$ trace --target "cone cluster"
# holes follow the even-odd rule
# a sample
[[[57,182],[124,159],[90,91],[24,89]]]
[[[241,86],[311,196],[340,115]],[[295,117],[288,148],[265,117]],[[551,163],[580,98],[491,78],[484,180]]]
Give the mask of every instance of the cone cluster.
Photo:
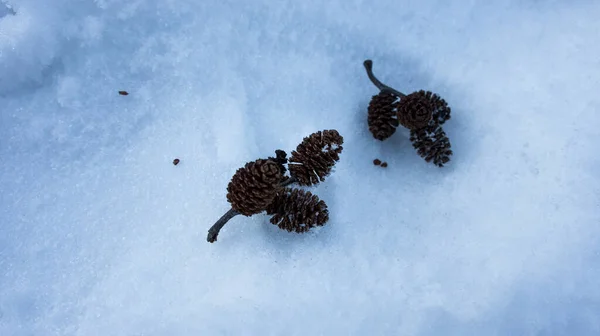
[[[227,199],[232,207],[209,229],[208,242],[215,242],[220,229],[233,217],[239,214],[250,216],[264,212],[271,216],[270,222],[281,229],[289,232],[304,233],[315,227],[323,226],[329,219],[329,211],[326,203],[311,192],[289,186],[295,183],[301,186],[313,186],[324,181],[331,173],[343,150],[343,137],[334,129],[315,132],[304,138],[288,159],[286,151],[275,150],[275,156],[246,163],[244,167],[237,169],[227,187]],[[369,101],[367,118],[369,129],[375,139],[382,141],[392,136],[400,125],[410,130],[410,140],[417,153],[427,161],[441,167],[448,163],[452,154],[450,142],[442,126],[451,116],[451,110],[445,100],[430,91],[419,90],[406,95],[380,82],[372,73],[372,61],[368,60],[364,62],[369,78],[381,91]],[[373,163],[382,167],[387,167],[387,163],[375,158]]]
[[[316,132],[306,137],[302,141],[292,153],[288,163],[287,154],[284,150],[276,150],[275,156],[246,163],[244,167],[238,169],[233,176],[227,188],[227,199],[231,204],[232,209],[238,213],[247,216],[251,216],[265,211],[271,217],[270,222],[282,229],[291,232],[304,233],[314,227],[323,225],[329,220],[329,214],[326,203],[310,192],[295,188],[285,187],[293,183],[305,186],[311,186],[323,181],[330,174],[342,151],[343,137],[335,130],[326,130]],[[290,176],[285,175],[288,170]]]
[[[433,92],[421,90],[404,95],[378,82],[380,93],[372,97],[368,107],[368,122],[369,130],[375,139],[382,141],[393,135],[399,124],[410,130],[410,140],[417,153],[427,161],[441,167],[448,163],[453,153],[450,142],[442,126],[451,117],[451,110],[446,101]],[[365,64],[370,77],[371,73],[372,62],[368,60]]]

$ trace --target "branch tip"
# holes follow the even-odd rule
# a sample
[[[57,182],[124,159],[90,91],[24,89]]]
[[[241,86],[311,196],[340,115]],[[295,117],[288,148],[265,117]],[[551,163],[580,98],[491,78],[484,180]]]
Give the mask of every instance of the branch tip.
[[[220,231],[223,227],[229,220],[237,215],[241,214],[235,210],[231,208],[208,230],[207,240],[209,243],[213,243],[218,240],[217,239],[218,235]]]
[[[397,96],[401,98],[405,97],[406,95],[384,84],[378,79],[376,77],[373,73],[372,69],[373,65],[373,61],[369,59],[368,59],[363,62],[363,64],[366,70],[368,76],[371,81],[381,92],[385,92],[390,93]]]

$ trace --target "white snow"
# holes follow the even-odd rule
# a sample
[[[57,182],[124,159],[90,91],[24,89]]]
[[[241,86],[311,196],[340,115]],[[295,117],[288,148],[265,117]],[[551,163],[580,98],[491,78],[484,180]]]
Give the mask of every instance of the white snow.
[[[600,115],[600,1],[364,1],[92,0],[0,0],[0,335],[588,335],[600,334],[600,168],[598,153]],[[215,244],[206,243],[206,231],[228,208],[225,188],[236,169],[259,157],[273,156],[275,148],[290,151],[308,134],[323,129],[336,129],[345,137],[344,150],[332,176],[312,190],[329,204],[330,221],[323,229],[304,235],[289,234],[268,223],[268,216],[236,217],[224,228]],[[366,125],[366,106],[376,92],[361,63],[372,58],[375,74],[385,83],[407,93],[424,88],[440,94],[452,107],[452,118],[445,126],[455,153],[450,164],[441,170],[418,157],[402,131],[383,143],[372,139]],[[376,157],[390,164],[386,169],[372,165]]]

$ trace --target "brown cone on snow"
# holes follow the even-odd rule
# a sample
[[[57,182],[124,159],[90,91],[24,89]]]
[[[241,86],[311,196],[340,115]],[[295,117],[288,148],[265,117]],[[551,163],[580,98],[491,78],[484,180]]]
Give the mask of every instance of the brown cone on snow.
[[[451,109],[448,105],[447,102],[438,95],[433,93],[430,91],[419,90],[421,91],[415,92],[425,99],[429,101],[432,111],[432,118],[433,122],[439,125],[443,125],[446,121],[450,119],[451,115]]]
[[[291,175],[300,185],[309,186],[316,184],[325,180],[325,176],[329,175],[334,165],[339,159],[339,155],[342,151],[343,137],[335,130],[325,130],[316,132],[305,138],[297,147],[295,151],[292,151],[288,166]]]
[[[397,110],[397,116],[400,124],[409,129],[419,129],[428,125],[432,118],[433,107],[431,101],[419,91],[410,94],[400,100]]]
[[[451,149],[451,145],[449,140],[441,126],[432,125],[427,127],[416,130],[411,130],[410,136],[410,140],[420,156],[424,158],[428,162],[433,162],[437,167],[442,167],[450,161],[450,157],[453,153]]]
[[[431,108],[432,114],[431,120],[427,126],[417,129],[412,129],[410,135],[410,140],[420,156],[424,158],[427,162],[433,162],[437,167],[442,167],[449,162],[453,153],[449,139],[442,127],[445,122],[451,118],[451,109],[443,98],[429,91],[425,91],[421,90],[412,94],[418,95],[429,102]]]
[[[267,214],[272,215],[270,222],[282,229],[291,232],[304,233],[317,226],[322,226],[329,220],[329,215],[326,203],[310,192],[299,189],[286,188],[277,194],[273,201],[267,208]]]
[[[396,110],[398,97],[390,93],[384,92],[380,92],[379,94],[372,97],[368,107],[368,124],[369,130],[375,139],[382,141],[388,138],[394,134],[399,124]]]
[[[231,203],[232,209],[245,216],[250,216],[264,211],[273,200],[277,193],[281,188],[279,185],[283,178],[279,165],[272,160],[259,159],[255,161],[246,163],[244,167],[237,170],[227,187],[227,200]]]

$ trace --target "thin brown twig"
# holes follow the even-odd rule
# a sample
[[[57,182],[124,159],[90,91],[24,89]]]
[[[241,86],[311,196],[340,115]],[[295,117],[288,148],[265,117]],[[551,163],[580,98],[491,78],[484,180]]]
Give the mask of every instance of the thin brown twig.
[[[217,241],[217,237],[220,231],[223,227],[229,220],[237,215],[241,214],[235,210],[231,208],[210,228],[208,232],[207,241],[211,243]]]
[[[363,62],[363,64],[366,70],[368,76],[371,81],[379,90],[383,92],[387,92],[395,95],[401,98],[405,97],[406,95],[384,84],[378,79],[377,79],[373,73],[372,69],[373,65],[373,61],[368,59]]]

